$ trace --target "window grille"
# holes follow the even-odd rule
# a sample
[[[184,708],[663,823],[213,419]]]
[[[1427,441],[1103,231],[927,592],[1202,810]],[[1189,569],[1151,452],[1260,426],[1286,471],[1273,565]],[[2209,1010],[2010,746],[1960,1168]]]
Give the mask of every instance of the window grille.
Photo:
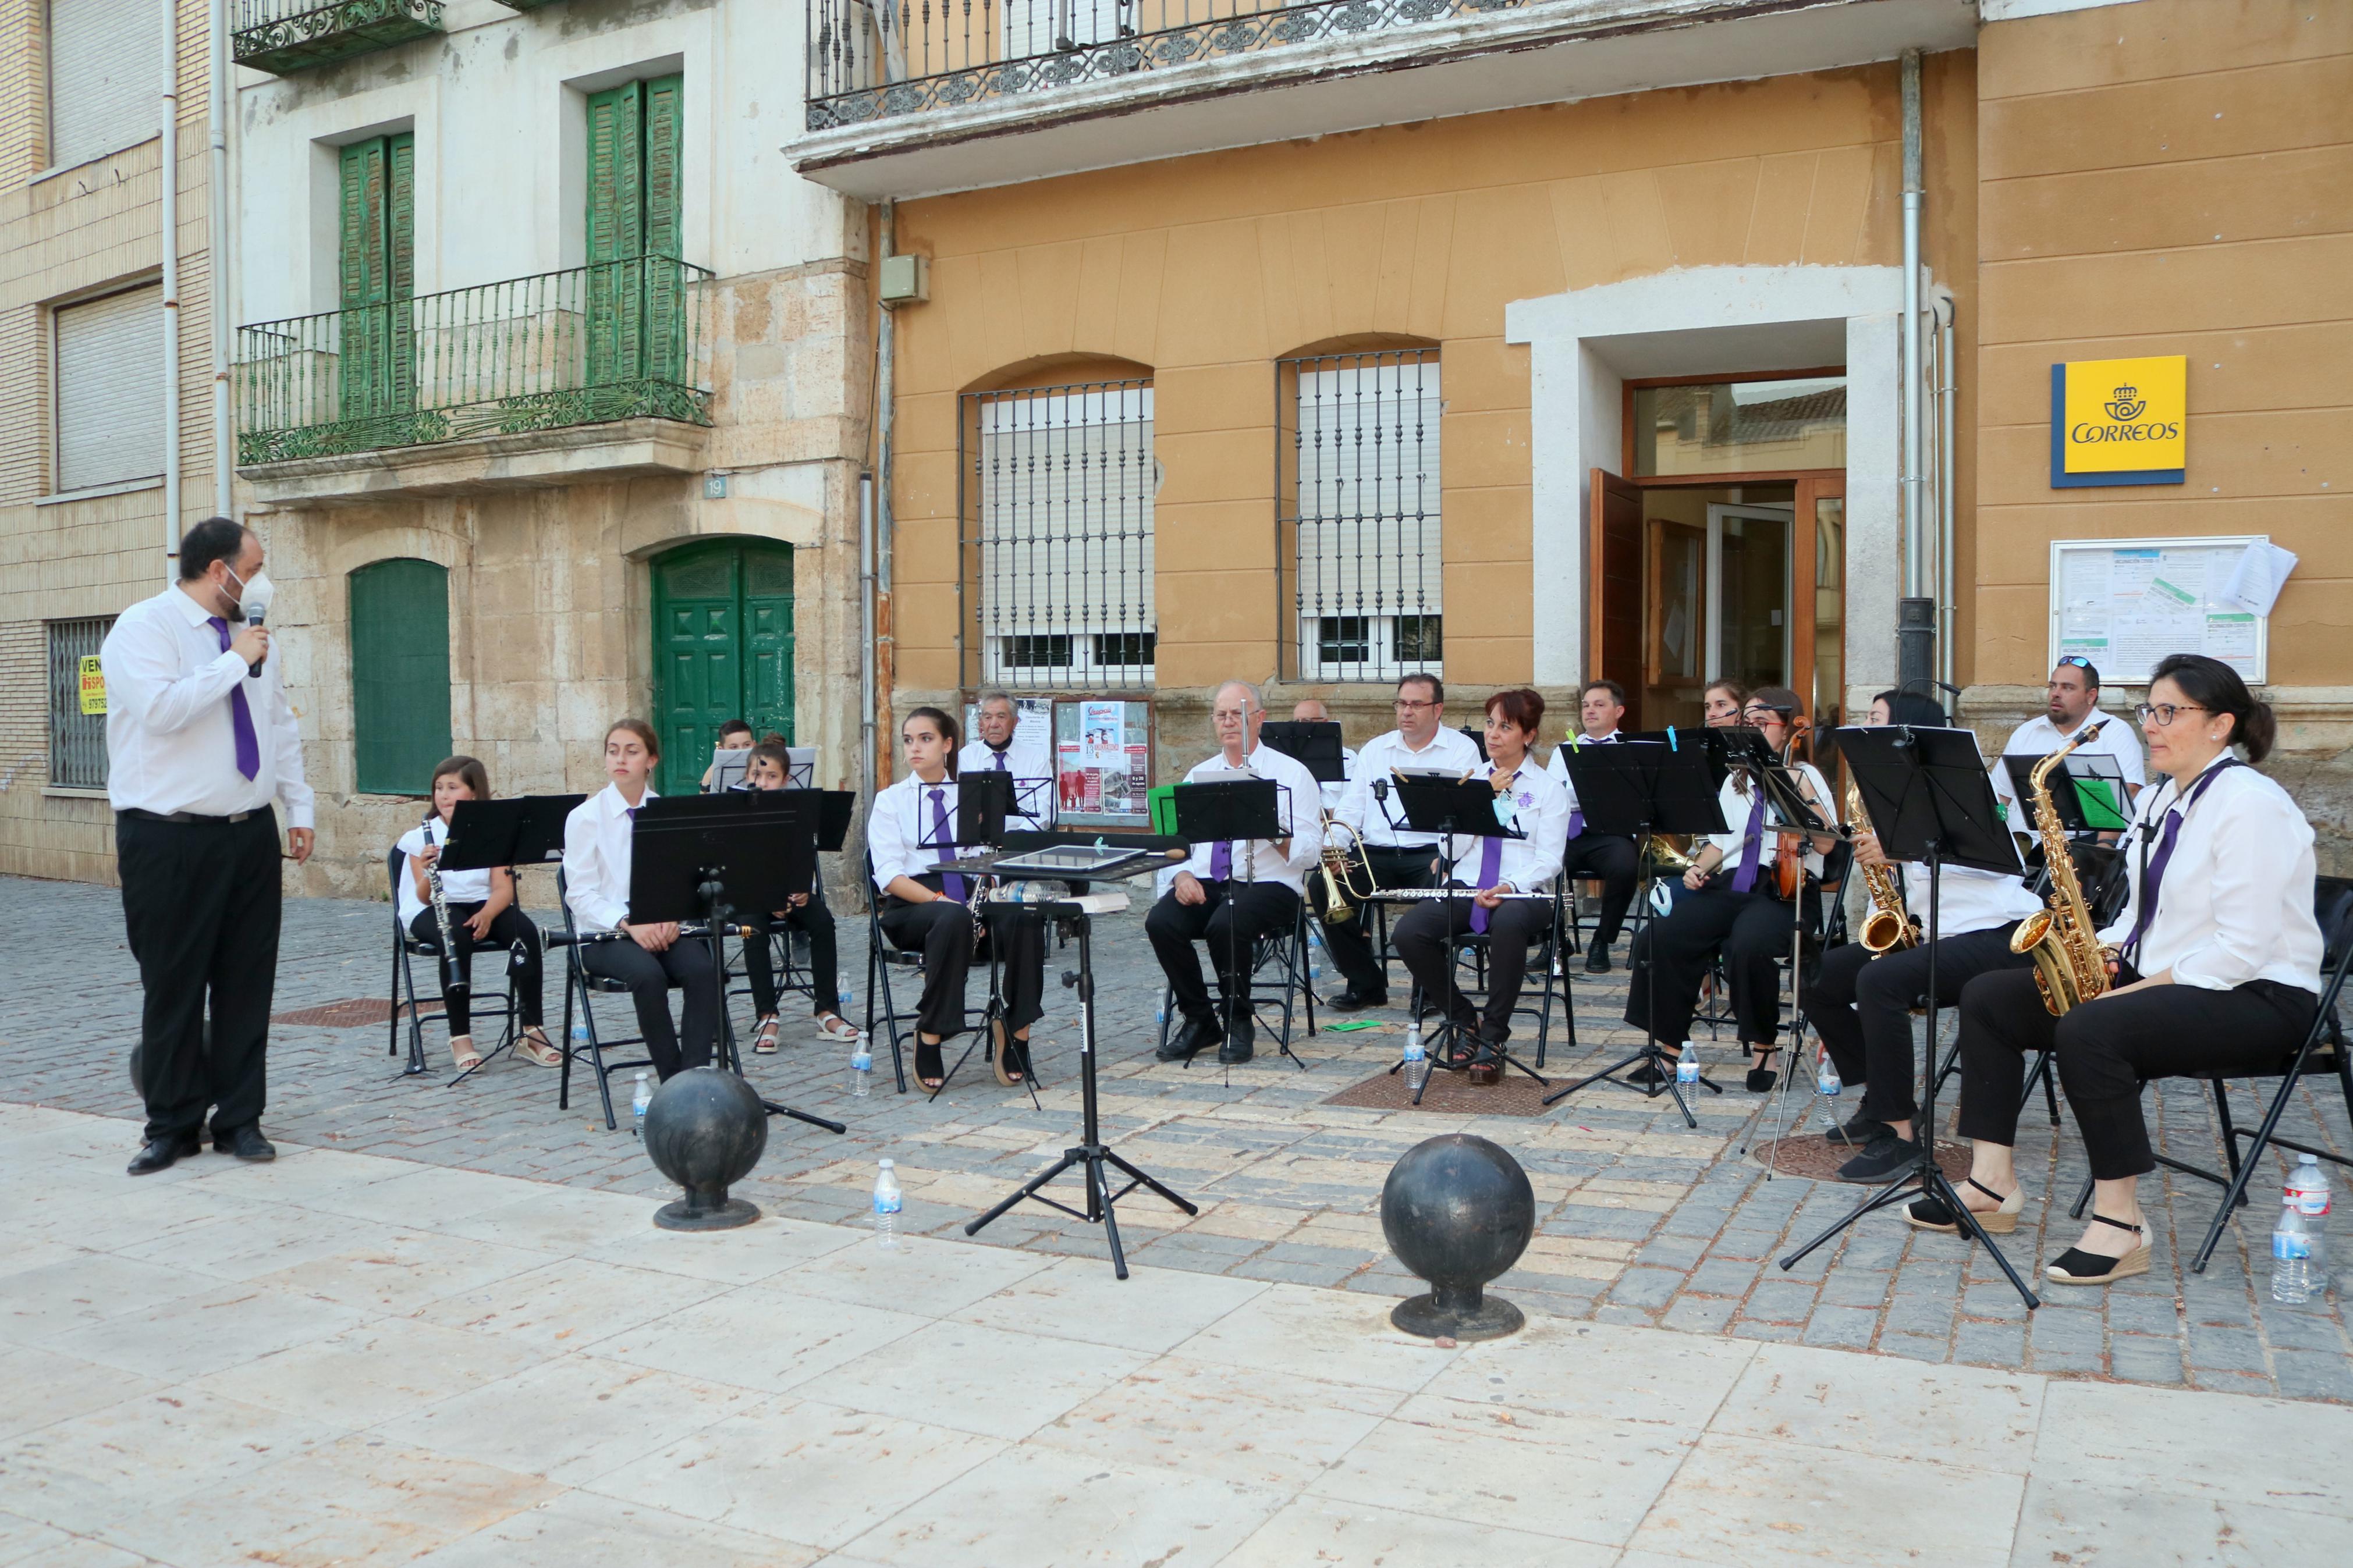
[[[1278,444],[1278,507],[1286,558],[1293,574],[1297,676],[1306,680],[1388,682],[1415,669],[1441,674],[1442,645],[1439,353],[1432,349],[1310,356],[1278,362],[1277,408],[1287,425]]]
[[[49,697],[48,782],[52,786],[102,789],[109,784],[105,715],[82,713],[80,700],[80,664],[84,657],[97,657],[115,618],[111,616],[47,622],[47,661]]]
[[[1147,687],[1153,682],[1156,629],[1153,569],[1153,500],[1158,471],[1153,454],[1153,389],[1149,381],[1124,380],[966,395],[967,550],[977,543],[976,600],[968,619],[978,646],[980,681],[1010,687],[1105,689]]]

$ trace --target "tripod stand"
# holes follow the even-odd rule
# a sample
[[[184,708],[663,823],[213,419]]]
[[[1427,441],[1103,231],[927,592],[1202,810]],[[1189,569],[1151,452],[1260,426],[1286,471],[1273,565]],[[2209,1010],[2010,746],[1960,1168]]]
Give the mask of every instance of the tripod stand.
[[[1842,729],[1838,732],[1847,763],[1890,859],[1924,861],[1928,870],[1926,1033],[1919,1104],[1913,1118],[1917,1151],[1911,1167],[1861,1202],[1852,1211],[1779,1262],[1785,1271],[1866,1215],[1905,1199],[1914,1186],[1954,1215],[1960,1236],[1983,1246],[2030,1310],[2041,1304],[1966,1205],[1936,1160],[1938,1002],[1936,973],[1941,873],[1944,860],[2013,875],[2023,874],[2015,844],[2007,833],[1973,732],[1962,730],[1892,726]]]

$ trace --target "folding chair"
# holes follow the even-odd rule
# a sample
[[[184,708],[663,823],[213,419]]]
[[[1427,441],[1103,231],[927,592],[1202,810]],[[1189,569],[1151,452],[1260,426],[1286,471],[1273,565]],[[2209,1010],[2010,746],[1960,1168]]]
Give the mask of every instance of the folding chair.
[[[902,1023],[890,979],[893,969],[922,974],[922,953],[903,951],[892,946],[879,922],[881,895],[874,886],[871,859],[866,862],[866,900],[868,904],[868,955],[866,975],[865,1028],[871,1041],[876,1020],[876,1005],[879,998],[892,1053],[897,1089],[902,1094],[909,1091],[902,1047],[913,1043],[915,1032],[912,1016]]]
[[[396,847],[387,852],[386,868],[392,900],[394,935],[392,986],[388,1008],[389,1035],[387,1055],[398,1055],[401,1017],[406,1012],[409,1036],[409,1060],[403,1076],[420,1076],[431,1070],[424,1056],[420,1007],[414,981],[412,958],[422,956],[436,960],[435,976],[438,989],[441,947],[438,939],[418,940],[402,926],[399,916],[399,882],[406,856]],[[498,1042],[477,1064],[450,1079],[453,1088],[513,1043],[519,1016],[511,965],[504,1001],[475,1010],[477,1016],[487,1014],[501,1017],[501,1029]],[[467,937],[459,939],[469,953],[502,951],[499,943]]]
[[[1539,1071],[1546,1066],[1552,1006],[1557,994],[1567,1032],[1567,1045],[1573,1051],[1576,1045],[1574,1014],[1564,955],[1580,951],[1575,943],[1576,921],[1572,896],[1566,891],[1567,878],[1557,879],[1552,890],[1551,919],[1543,936],[1531,946],[1525,973],[1534,980],[1537,996],[1531,1002],[1526,983],[1511,1014],[1514,1018],[1533,1017],[1538,1021],[1535,1066]],[[1457,984],[1458,995],[1484,999],[1488,986],[1487,962],[1493,942],[1490,934],[1466,931],[1457,933],[1445,943],[1450,960],[1458,969],[1468,957],[1473,976],[1469,985]],[[1412,1016],[1419,1020],[1425,1009],[1418,986],[1410,1003]]]
[[[1282,1023],[1271,1031],[1277,1037],[1278,1054],[1287,1057],[1303,1070],[1307,1065],[1291,1048],[1292,1032],[1297,1010],[1303,1009],[1307,1035],[1315,1034],[1314,990],[1308,965],[1308,915],[1304,901],[1291,931],[1261,934],[1253,943],[1250,962],[1252,1021],[1263,1025],[1262,1010],[1275,1005],[1256,984],[1261,974],[1272,968],[1281,982]],[[1165,985],[1157,1026],[1157,1044],[1165,1047],[1176,1018],[1173,991]]]
[[[607,1063],[604,1057],[605,1047],[643,1046],[644,1037],[625,1037],[607,1041],[598,1033],[590,997],[595,994],[628,995],[626,984],[590,973],[583,961],[586,946],[570,907],[565,875],[559,867],[557,878],[558,897],[564,918],[563,932],[547,934],[548,944],[566,950],[566,973],[562,1070],[560,1076],[559,1110],[568,1109],[570,1079],[575,1057],[586,1058],[596,1077],[608,1131],[618,1129],[608,1082],[614,1073],[653,1066],[649,1058]],[[586,1037],[585,1045],[572,1038],[572,1018],[575,993]]]

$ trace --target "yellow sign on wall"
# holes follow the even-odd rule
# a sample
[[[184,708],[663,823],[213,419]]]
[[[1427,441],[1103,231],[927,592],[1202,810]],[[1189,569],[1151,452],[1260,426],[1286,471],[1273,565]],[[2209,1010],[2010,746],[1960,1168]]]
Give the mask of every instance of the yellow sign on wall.
[[[100,656],[89,655],[79,658],[78,669],[79,712],[86,716],[103,716],[108,712],[106,689]]]
[[[2051,484],[2055,488],[2113,485],[2182,483],[2186,468],[2186,356],[2159,356],[2054,364],[2052,369]]]

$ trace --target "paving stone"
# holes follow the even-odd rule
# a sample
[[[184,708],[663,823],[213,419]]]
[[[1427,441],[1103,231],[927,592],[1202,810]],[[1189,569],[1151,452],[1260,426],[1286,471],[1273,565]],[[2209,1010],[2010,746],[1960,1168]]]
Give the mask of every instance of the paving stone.
[[[1659,1321],[1662,1326],[1699,1333],[1717,1333],[1730,1321],[1740,1304],[1736,1299],[1683,1294],[1678,1297]]]
[[[1626,1270],[1610,1291],[1609,1300],[1614,1303],[1650,1309],[1664,1307],[1683,1288],[1685,1279],[1683,1274],[1666,1269],[1638,1268]]]
[[[2118,1378],[2135,1382],[2159,1384],[2178,1384],[2183,1381],[2182,1348],[2179,1340],[2169,1336],[2119,1333],[2112,1336],[2109,1342],[2110,1372]]]
[[[1880,1324],[1878,1314],[1865,1308],[1825,1305],[1817,1307],[1805,1326],[1804,1342],[1812,1345],[1862,1350],[1869,1348]]]

